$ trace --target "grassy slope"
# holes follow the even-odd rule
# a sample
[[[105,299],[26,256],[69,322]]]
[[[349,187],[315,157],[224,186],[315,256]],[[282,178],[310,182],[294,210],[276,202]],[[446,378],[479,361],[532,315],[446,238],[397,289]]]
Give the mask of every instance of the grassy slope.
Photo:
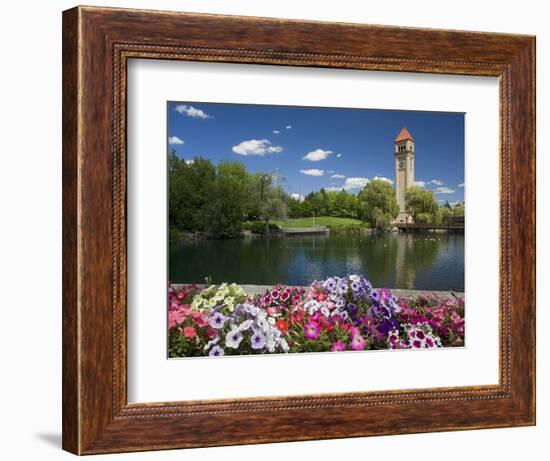
[[[344,218],[324,216],[315,217],[315,226],[339,227],[353,225],[360,225],[363,223],[359,220],[350,218]],[[285,221],[279,220],[272,221],[272,223],[276,224],[284,228],[289,228],[312,227],[313,223],[312,218],[297,218],[293,219],[289,219]]]

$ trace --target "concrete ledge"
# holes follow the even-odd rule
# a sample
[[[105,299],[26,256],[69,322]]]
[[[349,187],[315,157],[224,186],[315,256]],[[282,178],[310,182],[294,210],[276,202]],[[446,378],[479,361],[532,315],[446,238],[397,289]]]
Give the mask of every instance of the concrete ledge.
[[[411,298],[426,294],[433,295],[441,298],[454,299],[456,297],[460,297],[464,298],[464,292],[441,291],[419,290],[389,289],[397,298]],[[257,295],[258,294],[264,294],[267,290],[272,288],[272,285],[259,285],[239,284],[247,294]],[[178,290],[186,284],[174,284],[173,287]],[[196,284],[203,288],[207,285],[201,284]]]
[[[321,234],[330,233],[330,229],[326,227],[321,227],[299,228],[284,228],[280,227],[279,229],[282,234],[293,234],[291,235],[297,234],[301,235],[302,234]]]

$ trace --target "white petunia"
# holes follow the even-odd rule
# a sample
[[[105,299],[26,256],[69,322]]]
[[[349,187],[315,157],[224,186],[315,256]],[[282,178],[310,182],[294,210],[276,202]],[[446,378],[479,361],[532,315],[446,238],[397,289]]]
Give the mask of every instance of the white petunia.
[[[248,330],[252,325],[253,324],[253,320],[247,320],[243,322],[237,327],[237,330],[241,332],[244,331]]]
[[[218,343],[220,338],[218,337],[215,338],[211,340],[204,346],[204,350],[206,351],[211,347]]]

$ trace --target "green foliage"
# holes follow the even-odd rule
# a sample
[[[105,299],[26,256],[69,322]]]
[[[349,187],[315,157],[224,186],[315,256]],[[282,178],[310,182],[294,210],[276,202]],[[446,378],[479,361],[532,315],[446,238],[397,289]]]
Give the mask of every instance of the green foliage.
[[[290,197],[288,204],[289,218],[312,217],[315,213],[315,216],[329,216],[345,218],[358,218],[359,202],[357,196],[344,190],[340,191],[327,191],[323,188],[318,191],[309,193],[302,201]]]
[[[360,217],[362,220],[370,223],[378,229],[386,229],[390,226],[392,221],[396,218],[399,212],[399,208],[395,196],[395,192],[393,188],[387,181],[377,180],[373,180],[368,183],[360,193],[358,198],[360,203]]]
[[[199,157],[187,162],[177,156],[173,150],[169,158],[169,216],[170,236],[177,237],[177,231],[202,231],[215,238],[229,238],[238,236],[243,229],[242,223],[247,220],[261,220],[265,229],[269,229],[269,221],[274,218],[286,218],[288,197],[282,188],[273,186],[270,174],[249,174],[243,164],[236,162],[222,162],[216,167],[210,161]]]
[[[208,234],[218,237],[227,238],[238,236],[242,230],[242,223],[248,203],[247,184],[248,174],[245,168],[242,164],[234,162],[223,162],[218,165],[216,175],[216,180],[207,193],[208,202],[204,208],[205,224],[205,229]]]
[[[415,223],[436,224],[441,222],[442,217],[439,205],[434,196],[433,191],[414,186],[407,189],[405,194],[406,208],[412,215]]]
[[[440,210],[441,220],[442,223],[447,224],[449,221],[449,219],[452,215],[452,209],[444,205]],[[446,205],[449,203],[447,201]]]
[[[173,150],[169,158],[169,222],[170,226],[180,230],[187,230],[191,231],[204,230],[205,224],[205,218],[202,212],[208,202],[208,193],[216,179],[216,170],[210,161],[197,157],[192,163],[188,163],[178,158]]]
[[[463,204],[458,204],[453,207],[452,210],[452,216],[464,216],[465,214],[465,205]]]
[[[457,204],[453,207],[447,202],[440,208],[441,218],[441,222],[445,224],[449,223],[451,217],[464,216],[465,212],[465,204]]]
[[[266,227],[264,223],[259,221],[256,221],[249,223],[249,229],[252,233],[257,234],[265,234],[266,232]]]
[[[181,232],[176,228],[172,226],[170,226],[169,229],[169,241],[178,241],[181,237]]]

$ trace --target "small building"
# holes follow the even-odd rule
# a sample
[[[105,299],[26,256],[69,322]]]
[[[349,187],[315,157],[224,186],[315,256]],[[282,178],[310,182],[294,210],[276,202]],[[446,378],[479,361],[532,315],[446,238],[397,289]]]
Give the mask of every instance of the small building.
[[[394,140],[395,152],[394,150],[395,164],[395,184],[396,198],[399,208],[399,213],[394,223],[413,223],[413,217],[406,209],[405,195],[407,188],[413,186],[414,182],[414,159],[415,155],[414,144],[414,140],[405,126]]]

